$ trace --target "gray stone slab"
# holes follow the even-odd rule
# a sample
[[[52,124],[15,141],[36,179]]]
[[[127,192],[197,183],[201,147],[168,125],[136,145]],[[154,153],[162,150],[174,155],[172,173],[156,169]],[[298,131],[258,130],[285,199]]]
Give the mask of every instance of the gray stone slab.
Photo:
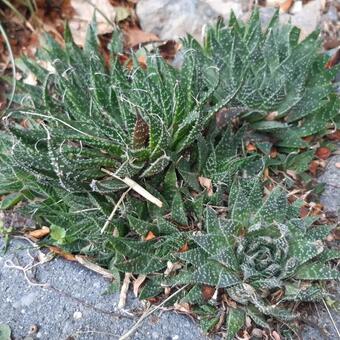
[[[328,161],[327,165],[323,173],[319,178],[319,182],[324,183],[325,185],[325,189],[321,197],[321,203],[325,206],[325,210],[336,214],[339,216],[340,208],[340,169],[335,164],[340,163],[340,155],[336,155],[331,157]],[[340,150],[340,144],[338,149]]]
[[[42,339],[46,340],[75,339],[117,339],[129,329],[139,317],[132,317],[116,316],[122,313],[117,310],[118,295],[102,295],[108,287],[109,282],[96,273],[92,272],[78,264],[61,259],[55,259],[37,267],[35,277],[39,283],[47,284],[46,288],[30,285],[24,277],[23,272],[8,267],[9,261],[25,265],[29,263],[31,259],[27,252],[29,244],[22,241],[14,241],[7,255],[0,256],[0,324],[10,325],[14,339]],[[150,316],[138,330],[132,338],[140,340],[153,339],[175,340],[182,339],[206,339],[197,325],[189,317],[172,312],[164,311],[160,315],[156,313]],[[135,313],[142,310],[140,303],[130,293],[126,310],[130,313]],[[32,325],[38,325],[39,329],[38,333],[29,336],[29,330]],[[30,251],[33,255],[35,251]]]

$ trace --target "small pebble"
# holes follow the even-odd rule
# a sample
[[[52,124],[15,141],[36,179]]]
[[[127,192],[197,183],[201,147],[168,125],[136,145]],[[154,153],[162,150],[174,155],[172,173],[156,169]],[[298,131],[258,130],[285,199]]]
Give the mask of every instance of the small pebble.
[[[340,169],[340,162],[336,162],[338,163],[335,163],[336,168]]]
[[[36,324],[32,324],[29,329],[28,335],[29,333],[30,335],[33,334],[37,333],[39,328],[38,327]]]
[[[78,320],[82,318],[82,313],[80,311],[76,311],[75,313],[74,311],[73,318],[76,320]]]

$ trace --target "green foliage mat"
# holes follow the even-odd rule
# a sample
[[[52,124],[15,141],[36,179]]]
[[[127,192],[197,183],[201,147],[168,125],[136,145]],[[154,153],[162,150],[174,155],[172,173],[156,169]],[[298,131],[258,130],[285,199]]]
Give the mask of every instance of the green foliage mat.
[[[38,82],[35,86],[20,82],[14,99],[17,105],[8,112],[4,120],[7,130],[0,135],[0,194],[5,196],[0,208],[7,209],[17,205],[39,224],[49,224],[51,232],[44,242],[57,244],[66,250],[92,256],[98,263],[111,269],[117,278],[126,271],[148,275],[140,298],[162,296],[165,287],[173,288],[188,285],[175,299],[191,304],[207,332],[216,326],[224,297],[233,300],[233,307],[228,308],[225,327],[228,339],[232,339],[244,324],[246,316],[262,328],[268,328],[268,317],[287,323],[297,316],[291,311],[291,301],[312,301],[321,299],[326,293],[318,282],[339,278],[339,273],[328,263],[339,257],[339,253],[326,247],[322,241],[334,227],[316,224],[314,218],[299,219],[299,200],[290,206],[284,193],[277,188],[264,196],[261,179],[264,169],[292,169],[299,173],[306,171],[315,151],[305,137],[325,134],[339,122],[340,101],[334,93],[332,81],[338,68],[325,69],[326,58],[320,54],[320,36],[316,31],[300,43],[298,29],[289,25],[279,26],[277,12],[266,29],[261,29],[259,13],[256,9],[247,25],[239,22],[232,13],[227,26],[220,21],[208,30],[202,46],[190,36],[183,40],[183,65],[177,70],[156,54],[147,54],[146,68],[140,65],[135,54],[131,53],[132,69],[120,63],[119,55],[123,53],[120,32],[116,31],[110,44],[111,58],[108,66],[100,52],[94,23],[89,27],[84,48],[76,46],[66,25],[64,48],[47,35],[35,61],[24,57],[17,63],[27,75],[34,74]],[[208,286],[215,292],[208,300],[202,292]],[[248,142],[256,145],[257,152],[249,152],[245,146]],[[177,264],[175,271],[166,271],[169,261]],[[278,150],[277,157],[271,158],[272,149]],[[279,301],[272,300],[279,293]]]

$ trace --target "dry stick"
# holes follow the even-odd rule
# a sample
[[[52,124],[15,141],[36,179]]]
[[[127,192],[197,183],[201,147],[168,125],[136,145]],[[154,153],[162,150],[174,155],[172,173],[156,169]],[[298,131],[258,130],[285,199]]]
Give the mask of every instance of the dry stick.
[[[335,329],[339,339],[340,339],[340,333],[334,320],[332,314],[331,314],[329,309],[324,299],[322,299],[324,305],[330,318],[332,323],[334,327],[334,329]]]
[[[158,309],[164,305],[165,303],[178,294],[188,286],[187,284],[179,289],[163,301],[158,305],[142,315],[138,321],[134,324],[132,328],[120,337],[119,340],[125,340],[129,338],[137,329],[142,322],[143,321],[149,316],[153,313]]]
[[[11,94],[10,99],[7,106],[7,109],[11,106],[14,96],[16,89],[16,69],[14,57],[10,42],[9,41],[8,37],[3,27],[0,22],[0,32],[3,36],[8,50],[12,66],[12,75],[13,81]]]
[[[118,208],[124,199],[125,197],[131,189],[130,187],[129,189],[124,192],[119,199],[117,203],[114,207],[110,215],[106,221],[102,229],[101,230],[101,234],[103,234],[111,222]]]
[[[127,177],[123,178],[123,179],[118,176],[115,174],[101,167],[101,171],[123,182],[133,190],[149,201],[154,204],[160,208],[162,208],[163,204],[161,201],[150,193],[136,182],[133,180]]]
[[[125,307],[127,296],[128,291],[130,283],[130,280],[132,276],[132,273],[125,273],[125,275],[122,286],[119,299],[118,305],[118,309],[121,309]]]
[[[90,261],[84,257],[79,255],[75,255],[76,260],[83,266],[89,269],[90,270],[95,272],[101,275],[105,278],[111,279],[115,279],[114,278],[113,274],[109,271]]]

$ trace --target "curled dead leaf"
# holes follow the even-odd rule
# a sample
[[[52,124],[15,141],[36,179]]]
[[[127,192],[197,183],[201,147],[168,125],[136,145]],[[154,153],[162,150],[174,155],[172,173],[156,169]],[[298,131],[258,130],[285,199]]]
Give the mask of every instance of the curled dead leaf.
[[[316,154],[317,157],[324,160],[328,159],[331,154],[331,150],[329,148],[325,147],[321,147],[317,149]]]
[[[49,235],[50,231],[50,229],[48,227],[44,226],[40,229],[34,230],[29,232],[28,235],[37,239],[41,239],[46,236]]]
[[[271,150],[270,154],[270,158],[272,158],[272,159],[277,157],[278,153],[277,149],[274,147],[272,147]]]
[[[321,213],[322,215],[323,209],[323,205],[319,203],[311,202],[309,203],[311,214],[311,215],[316,216],[320,215]]]
[[[319,162],[317,160],[313,160],[309,165],[309,169],[310,173],[314,176],[316,176],[318,168],[319,168]]]
[[[338,48],[338,49],[334,54],[328,61],[325,66],[325,68],[330,69],[336,65],[340,63],[340,48]]]
[[[191,314],[191,309],[189,303],[181,302],[183,303],[175,303],[174,306],[175,310],[188,314]]]
[[[173,262],[169,261],[167,263],[167,268],[164,272],[164,276],[168,276],[172,273],[181,268],[182,268],[182,264],[178,262],[171,263]]]
[[[55,254],[64,258],[67,260],[72,261],[77,261],[76,257],[72,254],[63,250],[60,248],[56,246],[49,246],[48,249]]]
[[[290,169],[286,170],[287,175],[288,175],[295,180],[299,179],[298,178],[297,172],[292,170],[288,170]]]
[[[149,231],[146,236],[145,239],[145,241],[151,240],[155,238],[156,237],[154,233],[151,231]]]
[[[207,190],[207,194],[210,198],[213,194],[212,182],[211,179],[201,176],[200,177],[199,175],[198,180],[201,186]]]

